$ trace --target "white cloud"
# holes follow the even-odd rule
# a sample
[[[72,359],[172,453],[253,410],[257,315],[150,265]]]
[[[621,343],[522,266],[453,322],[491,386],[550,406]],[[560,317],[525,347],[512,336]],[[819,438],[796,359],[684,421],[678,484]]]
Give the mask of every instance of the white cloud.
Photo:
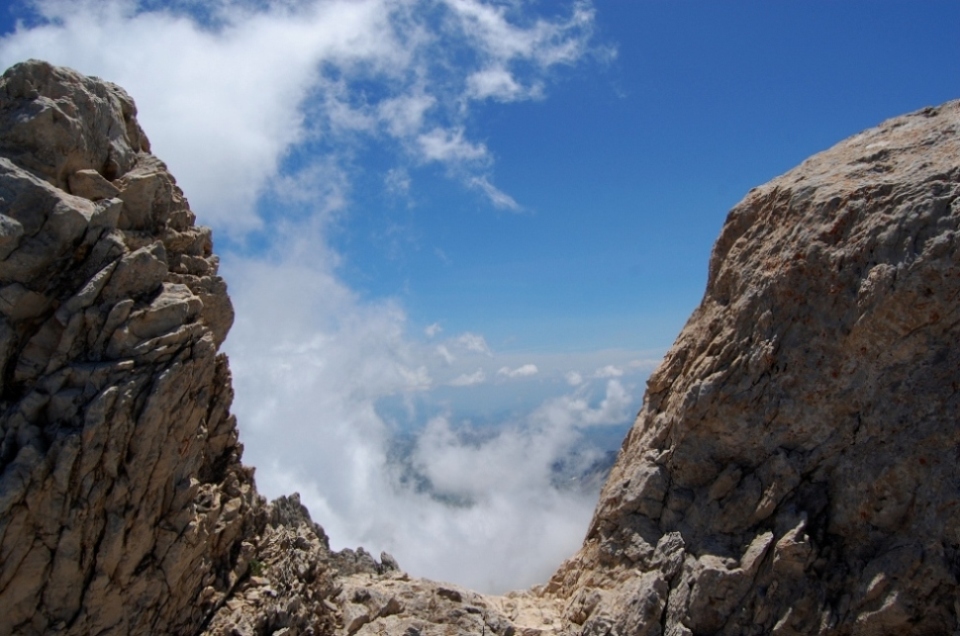
[[[483,369],[477,369],[473,374],[462,374],[448,383],[452,386],[464,387],[478,385],[486,381],[486,375]]]
[[[388,396],[429,396],[442,383],[445,362],[429,339],[419,343],[405,334],[405,316],[397,304],[363,302],[332,275],[328,259],[320,255],[304,259],[315,238],[302,228],[291,228],[286,250],[279,258],[235,263],[226,269],[239,317],[227,344],[233,367],[245,460],[257,466],[258,487],[270,496],[297,491],[337,548],[363,546],[373,552],[389,550],[411,574],[456,582],[482,590],[503,591],[543,582],[562,560],[576,551],[594,507],[596,492],[557,486],[555,467],[560,460],[587,467],[596,456],[583,453],[583,431],[595,426],[628,424],[638,398],[615,378],[596,388],[586,382],[572,394],[549,397],[520,417],[492,427],[464,428],[446,416],[429,418],[416,435],[410,466],[429,480],[434,490],[423,492],[397,479],[398,467],[389,460],[395,427],[387,422],[377,402]],[[506,370],[540,369],[542,365],[494,356],[479,333],[467,333],[448,341],[463,350],[463,365],[479,358]],[[490,390],[485,369],[477,367],[454,378],[456,395]],[[451,497],[463,505],[450,507]]]
[[[465,139],[465,132],[463,128],[458,128],[451,130],[438,127],[417,136],[417,143],[424,159],[431,161],[450,162],[462,162],[483,161],[489,159],[488,149],[481,143],[473,143]]]
[[[515,101],[526,98],[534,98],[541,97],[543,93],[543,85],[538,83],[526,88],[517,82],[512,73],[501,67],[493,67],[478,71],[467,78],[467,95],[472,99],[481,100],[491,98],[504,102]]]
[[[497,188],[485,177],[472,177],[467,181],[468,185],[483,192],[495,207],[514,211],[518,211],[522,208],[512,197]]]
[[[614,365],[607,365],[596,370],[594,374],[594,378],[614,378],[624,376],[624,370]]]
[[[589,3],[582,2],[577,4],[570,18],[565,21],[549,21],[537,19],[530,26],[520,27],[510,21],[509,6],[488,4],[477,0],[445,0],[447,4],[459,19],[461,31],[492,59],[500,63],[517,60],[526,60],[534,62],[543,67],[573,62],[584,53],[593,26],[593,9]]]
[[[318,220],[329,220],[330,216],[344,209],[347,205],[350,189],[350,180],[342,167],[327,157],[320,157],[310,161],[296,171],[277,175],[270,183],[269,196],[275,203],[279,203],[288,217],[300,215],[312,216]]]
[[[384,183],[388,191],[395,194],[408,195],[411,184],[411,179],[409,174],[404,168],[393,168],[388,170],[384,178]]]
[[[409,95],[403,95],[383,101],[378,107],[380,119],[384,122],[390,134],[398,138],[407,138],[419,132],[423,126],[427,111],[435,105],[437,101],[435,97],[422,93],[416,93]]]
[[[570,371],[565,374],[565,378],[567,382],[570,386],[577,386],[583,383],[583,378],[581,374],[575,371]]]
[[[436,352],[442,357],[446,364],[449,365],[456,361],[456,357],[450,353],[446,346],[442,345],[438,345],[436,348]]]
[[[428,338],[432,338],[437,335],[442,331],[442,327],[439,323],[435,322],[428,326],[424,329],[424,333]]]
[[[527,377],[537,374],[539,370],[535,364],[525,364],[512,370],[506,366],[500,368],[497,372],[497,374],[510,378]]]
[[[202,27],[182,13],[167,11],[138,11],[136,3],[112,1],[47,2],[40,5],[51,22],[7,36],[0,45],[0,62],[5,66],[28,57],[38,57],[110,79],[124,86],[138,100],[141,122],[153,141],[154,152],[168,163],[202,218],[242,232],[260,225],[252,204],[278,172],[283,151],[303,138],[307,126],[300,109],[316,80],[316,65],[322,60],[340,63],[365,61],[387,70],[393,57],[402,53],[381,2],[368,1],[311,3],[295,10],[279,4],[267,11],[251,12],[229,3],[219,13],[223,24],[215,31]]]
[[[604,398],[597,407],[592,407],[588,399],[580,394],[559,397],[545,403],[534,415],[554,420],[561,421],[568,426],[592,426],[613,424],[627,420],[631,416],[628,410],[632,403],[632,396],[618,380],[608,380]]]
[[[456,343],[465,350],[486,355],[493,355],[483,336],[475,333],[467,332],[461,335],[456,339]]]
[[[445,265],[449,265],[452,261],[448,255],[442,249],[438,247],[434,247],[433,251],[435,256]]]

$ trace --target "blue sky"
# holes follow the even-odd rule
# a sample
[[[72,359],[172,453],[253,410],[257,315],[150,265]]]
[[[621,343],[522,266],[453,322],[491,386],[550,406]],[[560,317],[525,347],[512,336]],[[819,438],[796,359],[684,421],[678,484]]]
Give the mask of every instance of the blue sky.
[[[169,165],[202,223],[211,225],[238,317],[226,346],[234,373],[241,437],[262,491],[271,496],[298,490],[335,545],[390,550],[410,572],[495,591],[539,582],[579,546],[596,494],[556,486],[550,468],[561,458],[590,464],[599,451],[590,440],[614,445],[640,406],[645,379],[703,295],[709,251],[727,212],[747,191],[850,135],[898,114],[960,97],[960,4],[956,0],[732,2],[455,0],[189,0],[138,2],[134,0],[13,0],[0,9],[0,66],[36,56],[114,81],[132,93],[155,153]],[[433,494],[410,490],[390,454],[399,433],[413,435],[408,466],[433,485]],[[471,505],[451,509],[450,496]]]
[[[960,79],[960,43],[953,33],[960,20],[957,2],[787,2],[681,3],[608,1],[596,3],[597,45],[615,47],[617,58],[604,62],[588,59],[572,69],[560,69],[546,99],[506,107],[496,103],[481,106],[470,125],[495,154],[494,181],[524,208],[519,214],[492,211],[484,200],[451,184],[433,184],[429,169],[412,184],[414,209],[373,200],[374,211],[335,237],[347,259],[343,275],[366,294],[399,294],[408,303],[411,318],[425,324],[438,320],[453,329],[483,329],[489,341],[505,348],[663,347],[669,344],[702,293],[709,250],[728,209],[748,191],[843,138],[894,115],[957,97]],[[382,233],[384,221],[402,224],[401,235]]]

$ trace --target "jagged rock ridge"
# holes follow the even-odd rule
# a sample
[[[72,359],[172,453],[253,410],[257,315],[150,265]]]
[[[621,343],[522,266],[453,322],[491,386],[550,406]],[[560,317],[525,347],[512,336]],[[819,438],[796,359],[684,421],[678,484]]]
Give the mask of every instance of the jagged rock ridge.
[[[960,628],[960,347],[960,101],[891,120],[846,140],[751,193],[731,211],[712,253],[706,295],[649,383],[643,406],[606,485],[582,550],[556,573],[550,590],[569,599],[566,615],[589,634],[951,634]]]

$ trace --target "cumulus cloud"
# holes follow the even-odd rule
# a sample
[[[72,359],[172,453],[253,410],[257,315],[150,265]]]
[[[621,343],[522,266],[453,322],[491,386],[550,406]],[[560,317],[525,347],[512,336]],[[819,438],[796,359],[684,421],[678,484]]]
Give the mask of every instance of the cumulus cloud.
[[[492,154],[472,127],[474,104],[548,98],[553,66],[577,63],[590,47],[593,21],[590,4],[578,1],[560,17],[537,17],[523,4],[465,0],[305,0],[265,3],[243,0],[150,2],[133,0],[43,0],[17,31],[0,38],[0,66],[36,56],[114,81],[133,94],[156,154],[168,163],[201,220],[232,236],[239,247],[220,255],[238,317],[228,341],[245,462],[257,466],[257,484],[268,497],[298,491],[336,546],[391,550],[411,573],[498,591],[541,582],[580,542],[597,494],[557,484],[557,461],[578,466],[593,461],[583,439],[594,426],[624,425],[639,395],[625,377],[568,386],[558,368],[595,368],[610,352],[576,360],[518,360],[493,352],[482,335],[470,331],[437,343],[440,325],[411,329],[403,306],[392,300],[361,297],[337,275],[340,256],[327,239],[331,225],[350,211],[357,168],[350,159],[359,144],[376,144],[393,158],[382,187],[404,197],[414,185],[411,170],[426,163],[443,164],[449,175],[502,209],[520,209],[517,201],[494,185]],[[485,380],[500,368],[509,377],[537,376],[553,393],[488,425],[448,415],[460,405],[448,395],[468,396],[496,388]],[[431,487],[418,489],[409,474],[421,476]]]
[[[632,397],[619,380],[608,380],[604,397],[597,406],[592,406],[587,396],[583,393],[562,396],[551,400],[544,404],[534,415],[570,427],[584,427],[606,425],[626,421],[631,415],[629,409],[632,404]]]
[[[478,334],[468,332],[459,336],[456,340],[456,344],[468,351],[479,353],[486,355],[493,355],[486,341],[483,336]]]
[[[463,374],[450,381],[450,386],[473,386],[485,382],[486,378],[485,372],[481,369],[477,369],[474,373],[468,374]]]
[[[570,386],[577,386],[583,383],[583,378],[581,374],[575,371],[570,371],[565,374],[565,378],[567,382]]]
[[[500,368],[497,372],[498,375],[510,378],[527,377],[535,375],[539,372],[538,367],[534,364],[525,364],[514,369],[512,369],[506,366]]]
[[[543,582],[558,564],[577,549],[595,503],[596,491],[571,486],[556,469],[559,461],[575,475],[600,457],[585,441],[586,432],[600,425],[626,426],[639,398],[617,379],[587,383],[566,394],[561,373],[557,377],[559,396],[546,397],[527,411],[488,426],[459,420],[442,413],[428,418],[420,400],[442,405],[447,398],[432,400],[447,370],[429,340],[419,341],[408,334],[405,313],[396,303],[363,301],[333,276],[323,255],[301,256],[313,240],[301,227],[283,244],[291,249],[264,259],[230,263],[226,268],[238,317],[229,341],[246,462],[256,465],[258,485],[269,496],[298,491],[316,519],[327,530],[335,547],[363,547],[391,552],[410,573],[500,592]],[[481,335],[468,333],[458,365],[481,361],[524,374],[540,364],[517,364],[490,351]],[[413,419],[424,423],[408,428],[394,424],[381,404],[382,399],[413,397]],[[453,378],[457,394],[483,390],[488,372],[478,366]],[[409,451],[397,457],[398,440],[411,439]]]
[[[596,370],[593,377],[600,378],[614,378],[623,376],[624,372],[622,368],[612,365],[608,365]]]

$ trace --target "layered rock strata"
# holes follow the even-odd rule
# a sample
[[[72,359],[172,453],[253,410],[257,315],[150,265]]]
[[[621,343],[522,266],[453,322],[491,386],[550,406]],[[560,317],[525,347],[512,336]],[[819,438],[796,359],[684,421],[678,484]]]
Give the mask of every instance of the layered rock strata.
[[[752,192],[731,211],[713,251],[705,296],[657,371],[650,377],[643,407],[605,487],[582,550],[556,573],[549,590],[567,600],[566,616],[585,634],[946,634],[960,631],[960,245],[960,101],[894,119],[849,139]]]

